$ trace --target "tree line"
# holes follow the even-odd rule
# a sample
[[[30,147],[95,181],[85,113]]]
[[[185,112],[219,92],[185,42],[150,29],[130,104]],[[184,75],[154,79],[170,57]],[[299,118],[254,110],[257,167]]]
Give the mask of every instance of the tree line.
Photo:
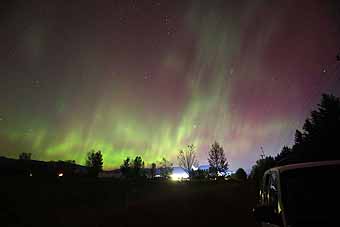
[[[256,164],[252,167],[251,176],[259,186],[261,183],[263,174],[267,170],[272,167],[305,162],[332,160],[340,160],[340,144],[339,140],[340,130],[340,98],[331,94],[323,94],[320,102],[315,110],[311,111],[310,116],[305,121],[302,130],[295,130],[294,144],[290,147],[288,146],[284,146],[279,154],[274,157],[272,156],[265,156],[256,161]]]
[[[224,179],[229,169],[229,165],[223,147],[218,142],[214,142],[208,152],[208,157],[209,169],[205,170],[199,168],[199,163],[196,148],[193,144],[190,144],[184,149],[179,150],[177,157],[178,166],[183,169],[190,179],[218,179]],[[149,178],[154,179],[156,176],[162,179],[170,179],[173,172],[173,163],[163,157],[158,163],[152,162],[149,168],[145,168],[145,163],[140,155],[133,158],[127,157],[120,166],[121,173],[124,178],[135,179]],[[103,156],[101,151],[91,150],[93,151],[87,153],[86,160],[86,166],[88,169],[88,175],[95,177],[103,170]],[[246,172],[241,168],[236,171],[236,173],[232,176],[240,180],[245,180],[247,176]],[[24,152],[19,155],[19,160],[31,160],[32,154]],[[76,164],[75,160],[68,160],[66,161],[59,161],[71,164]]]
[[[199,164],[196,147],[192,144],[187,145],[185,149],[178,150],[177,158],[177,164],[188,175],[189,179],[225,179],[226,176],[229,169],[229,165],[223,147],[218,142],[214,142],[208,152],[208,157],[209,169],[205,170],[198,168]],[[120,171],[123,177],[127,179],[142,179],[149,178],[154,179],[157,177],[161,179],[170,179],[173,172],[173,164],[165,158],[158,162],[159,163],[153,162],[147,169],[141,156],[137,156],[134,158],[126,157],[120,166]],[[100,171],[102,171],[103,161],[101,150],[97,152],[93,151],[88,153],[86,164],[91,171],[92,175],[97,176]],[[232,177],[239,180],[243,180],[247,179],[247,173],[241,168],[239,168]]]

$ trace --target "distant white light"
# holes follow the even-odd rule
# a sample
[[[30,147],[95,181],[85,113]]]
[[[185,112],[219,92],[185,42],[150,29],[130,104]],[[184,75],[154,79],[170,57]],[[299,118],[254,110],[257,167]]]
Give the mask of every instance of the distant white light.
[[[176,181],[184,180],[188,178],[190,176],[186,173],[174,173],[170,175],[171,179],[171,180]]]
[[[33,176],[31,172],[29,175],[31,178]]]
[[[218,172],[217,175],[220,176],[225,176],[226,174],[222,172]]]
[[[58,175],[59,177],[63,177],[63,173],[59,173]]]

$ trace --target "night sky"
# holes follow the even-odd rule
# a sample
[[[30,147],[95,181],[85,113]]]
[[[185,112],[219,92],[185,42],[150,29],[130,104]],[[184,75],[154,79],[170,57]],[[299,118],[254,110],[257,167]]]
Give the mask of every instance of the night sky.
[[[32,159],[47,160],[73,160],[84,165],[87,152],[93,149],[103,151],[105,169],[118,167],[127,156],[141,155],[147,164],[165,157],[176,163],[176,153],[190,143],[197,145],[200,164],[206,164],[209,146],[216,140],[223,146],[232,169],[243,167],[247,170],[259,158],[261,145],[266,154],[277,154],[284,145],[292,145],[295,129],[301,128],[305,119],[320,100],[322,93],[331,93],[340,97],[339,63],[335,60],[340,48],[340,5],[337,1],[317,0],[295,0],[273,1],[263,0],[211,1],[157,0],[139,1],[122,0],[118,1],[45,1],[8,1],[0,4],[0,156],[17,157],[20,152],[32,152]]]

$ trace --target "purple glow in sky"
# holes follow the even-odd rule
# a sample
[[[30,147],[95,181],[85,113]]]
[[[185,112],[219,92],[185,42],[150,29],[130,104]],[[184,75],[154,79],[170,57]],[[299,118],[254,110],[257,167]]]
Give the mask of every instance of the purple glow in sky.
[[[22,152],[32,152],[33,158],[45,160],[71,159],[84,164],[86,153],[92,149],[103,150],[105,168],[118,167],[126,156],[141,155],[148,164],[164,157],[176,163],[177,151],[192,142],[197,146],[201,165],[207,163],[207,152],[211,144],[216,140],[223,146],[232,168],[243,167],[247,169],[258,159],[261,145],[266,154],[277,154],[283,146],[292,144],[295,130],[301,127],[305,119],[320,100],[322,92],[340,96],[340,81],[335,57],[340,48],[340,15],[337,1],[306,0],[270,1],[259,0],[225,1],[123,1],[83,1],[76,3],[57,1],[9,1],[1,7],[0,96],[0,155],[15,157]]]

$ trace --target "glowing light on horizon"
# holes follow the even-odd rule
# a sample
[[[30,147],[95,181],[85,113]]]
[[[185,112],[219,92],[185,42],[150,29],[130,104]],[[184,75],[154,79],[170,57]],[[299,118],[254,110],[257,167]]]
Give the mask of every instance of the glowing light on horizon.
[[[186,173],[174,173],[170,175],[171,180],[175,181],[179,181],[188,179],[189,177],[190,176]]]

